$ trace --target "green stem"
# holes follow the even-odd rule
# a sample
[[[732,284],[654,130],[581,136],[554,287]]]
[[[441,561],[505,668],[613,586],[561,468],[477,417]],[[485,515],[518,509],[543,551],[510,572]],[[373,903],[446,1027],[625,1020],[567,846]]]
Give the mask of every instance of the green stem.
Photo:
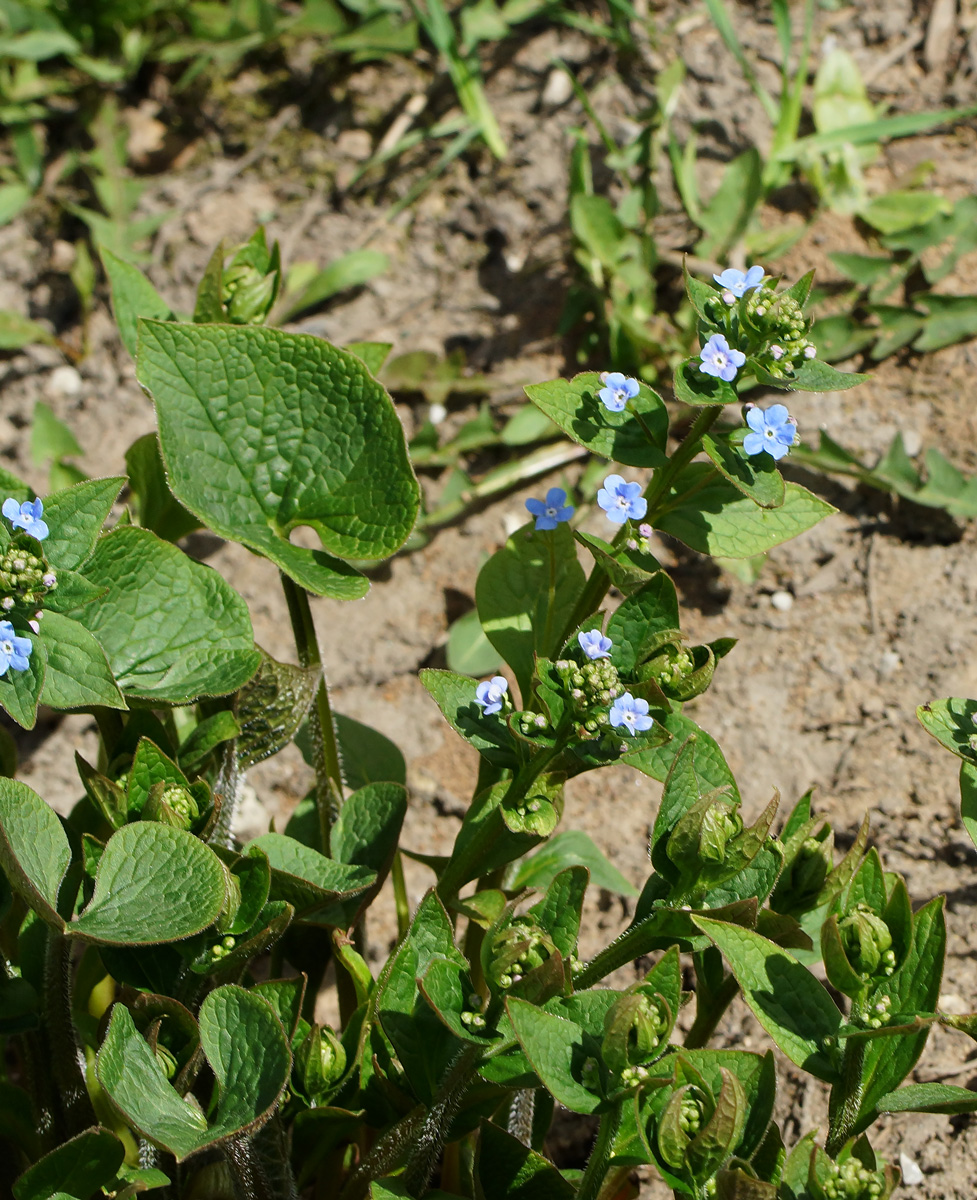
[[[851,1038],[846,1041],[842,1066],[841,1079],[832,1088],[829,1100],[829,1129],[825,1148],[828,1155],[834,1158],[850,1137],[855,1127],[861,1103],[863,1091],[862,1073],[864,1064],[866,1041],[860,1038]]]
[[[72,1137],[96,1123],[85,1079],[84,1061],[75,1032],[71,1009],[71,945],[67,938],[53,930],[48,930],[44,962],[43,1026],[50,1051],[50,1069],[63,1114],[68,1138]]]
[[[714,1032],[721,1018],[739,990],[738,982],[732,973],[727,973],[721,986],[713,993],[700,997],[697,988],[697,1007],[696,1016],[683,1044],[686,1049],[699,1049],[705,1046]]]
[[[394,894],[398,934],[398,943],[403,940],[408,931],[410,923],[410,912],[404,872],[403,859],[402,853],[398,849],[395,853],[391,868],[391,876]]]
[[[622,1105],[619,1101],[602,1115],[595,1143],[577,1191],[576,1200],[596,1200],[602,1185],[613,1146],[614,1139],[620,1126],[622,1117]]]
[[[702,438],[721,415],[723,405],[713,405],[699,410],[687,434],[666,464],[657,470],[645,493],[648,506],[644,520],[652,526],[661,512],[661,501],[668,493],[675,478],[700,450]],[[562,636],[560,645],[566,640],[577,626],[599,607],[610,585],[610,577],[601,565],[595,565],[588,579]],[[629,527],[625,523],[614,537],[612,544],[616,548],[626,539]]]
[[[408,1193],[416,1197],[422,1196],[444,1147],[446,1135],[457,1112],[463,1096],[470,1084],[476,1067],[482,1055],[482,1047],[470,1043],[460,1050],[450,1065],[439,1087],[437,1095],[415,1139],[403,1176],[403,1182]]]
[[[102,706],[94,706],[91,710],[96,722],[105,752],[107,762],[113,758],[116,747],[124,735],[124,724],[120,713],[116,710],[106,708]]]
[[[318,686],[312,715],[316,776],[316,799],[322,853],[329,855],[331,829],[334,809],[338,810],[343,801],[343,781],[339,749],[328,693],[327,684],[323,673]],[[304,666],[322,668],[322,661],[307,592],[282,572],[281,579],[300,662]]]

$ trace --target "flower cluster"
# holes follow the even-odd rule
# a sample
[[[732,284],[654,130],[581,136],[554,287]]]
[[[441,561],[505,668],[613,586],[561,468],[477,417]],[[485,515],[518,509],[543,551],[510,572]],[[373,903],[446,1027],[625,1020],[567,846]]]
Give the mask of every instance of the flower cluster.
[[[876,1200],[881,1197],[885,1189],[885,1180],[883,1172],[870,1170],[853,1156],[841,1164],[831,1163],[828,1169],[827,1177],[820,1185],[827,1200]]]

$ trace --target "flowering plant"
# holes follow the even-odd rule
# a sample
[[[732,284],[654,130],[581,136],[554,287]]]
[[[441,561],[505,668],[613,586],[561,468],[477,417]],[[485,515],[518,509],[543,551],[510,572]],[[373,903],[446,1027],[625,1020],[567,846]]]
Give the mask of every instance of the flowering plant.
[[[876,1159],[865,1134],[882,1112],[977,1110],[977,1097],[961,1087],[903,1084],[935,1020],[946,937],[940,899],[913,911],[902,879],[884,870],[863,829],[842,857],[804,796],[775,835],[776,796],[750,825],[721,747],[684,712],[735,644],[686,645],[675,587],[650,550],[655,529],[711,555],[751,557],[818,523],[832,507],[780,474],[776,455],[747,447],[741,425],[720,426],[724,403],[746,377],[787,382],[761,365],[805,287],[778,293],[758,279],[731,305],[720,290],[690,281],[704,347],[721,335],[740,374],[731,380],[682,366],[675,393],[697,407],[673,423],[663,400],[643,384],[618,388],[626,403],[607,405],[596,373],[530,386],[530,399],[588,450],[624,469],[574,506],[561,487],[528,504],[531,517],[483,566],[476,585],[478,618],[507,671],[482,681],[431,668],[420,677],[449,726],[480,755],[476,791],[449,856],[400,842],[408,800],[403,757],[375,731],[370,776],[344,763],[345,725],[331,711],[310,596],[353,600],[370,586],[355,564],[395,554],[410,533],[421,499],[394,409],[376,374],[386,346],[346,347],[266,327],[281,268],[261,237],[208,268],[193,322],[178,322],[137,269],[105,255],[121,334],[156,405],[160,431],[130,448],[125,515],[103,530],[125,479],[86,481],[41,500],[9,475],[0,536],[0,705],[27,728],[39,704],[94,713],[102,741],[96,762],[77,759],[84,796],[64,823],[26,783],[0,777],[0,1026],[8,1042],[0,1098],[14,1149],[0,1169],[16,1200],[62,1196],[338,1197],[605,1198],[626,1194],[632,1167],[652,1163],[677,1196],[803,1200],[888,1196],[899,1172]],[[650,840],[650,871],[626,928],[588,962],[580,959],[581,916],[590,881],[629,888],[582,834],[558,834],[568,777],[623,762],[661,787]],[[246,604],[214,571],[188,558],[175,542],[200,525],[267,558],[280,569],[299,664],[279,662],[255,645]],[[708,1045],[727,1006],[740,993],[781,1055],[831,1088],[825,1146],[806,1135],[788,1152],[774,1120],[775,1057]],[[235,831],[246,771],[306,729],[317,782],[284,829],[242,843]],[[555,1103],[598,1120],[596,1142],[583,1172],[560,1172],[541,1152]],[[362,952],[371,903],[389,878],[398,914],[397,946],[376,971]],[[401,866],[407,852],[432,870],[432,888],[411,914]],[[336,982],[336,1028],[316,1020],[327,966]],[[316,530],[323,548],[307,551],[288,539],[299,524]],[[804,352],[789,382],[813,380]],[[810,968],[822,958],[831,992]],[[694,1018],[681,1012],[694,980]]]

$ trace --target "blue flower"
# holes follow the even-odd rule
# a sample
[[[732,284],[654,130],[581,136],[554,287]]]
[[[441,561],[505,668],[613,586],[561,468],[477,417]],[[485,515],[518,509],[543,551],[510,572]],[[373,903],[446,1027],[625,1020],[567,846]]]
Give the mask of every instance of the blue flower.
[[[746,411],[746,421],[752,431],[745,436],[743,446],[748,455],[755,455],[765,451],[777,461],[787,454],[796,437],[796,428],[789,415],[787,408],[782,404],[774,404],[765,410],[753,406]]]
[[[621,372],[610,372],[604,376],[603,381],[605,385],[597,394],[608,411],[621,412],[627,405],[629,400],[637,396],[640,390],[638,381],[634,378],[626,377]]]
[[[575,510],[573,506],[566,504],[567,494],[563,489],[553,487],[547,491],[545,501],[535,498],[528,499],[525,503],[526,507],[530,514],[536,517],[535,527],[537,531],[549,531],[555,529],[560,522],[569,521],[573,515]]]
[[[641,494],[642,488],[638,482],[626,482],[620,475],[612,474],[605,478],[603,487],[598,490],[597,497],[598,504],[605,512],[608,519],[617,524],[624,524],[629,518],[639,520],[644,517],[647,511],[647,501]]]
[[[28,670],[29,666],[29,657],[32,651],[32,643],[30,639],[16,635],[13,625],[8,621],[0,621],[0,676],[6,673],[9,668],[21,672]]]
[[[610,724],[615,727],[621,727],[632,736],[639,732],[644,732],[650,729],[654,723],[654,719],[647,715],[649,710],[649,705],[646,700],[633,697],[632,693],[626,692],[614,701],[609,712]]]
[[[714,333],[700,352],[700,371],[728,382],[734,379],[738,370],[746,361],[745,353],[730,347],[724,335]]]
[[[482,707],[484,715],[491,715],[501,711],[508,688],[507,680],[501,676],[494,676],[491,680],[480,683],[476,690],[475,703]]]
[[[3,516],[9,520],[14,528],[21,528],[38,540],[42,540],[48,536],[49,529],[46,523],[41,519],[43,514],[43,503],[39,497],[32,502],[28,501],[18,505],[15,499],[9,498],[4,501],[1,509]]]
[[[733,268],[728,268],[720,274],[714,274],[713,278],[722,287],[732,293],[735,298],[740,298],[748,291],[759,287],[765,277],[764,269],[758,265],[754,265],[746,272]]]
[[[599,630],[591,630],[578,633],[578,643],[588,659],[595,660],[609,657],[609,653],[613,644],[611,639],[601,634]]]

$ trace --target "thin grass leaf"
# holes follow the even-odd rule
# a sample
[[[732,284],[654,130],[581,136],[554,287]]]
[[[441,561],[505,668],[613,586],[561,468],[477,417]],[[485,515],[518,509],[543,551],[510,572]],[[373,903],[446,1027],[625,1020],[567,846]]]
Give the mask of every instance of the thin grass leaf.
[[[930,131],[940,125],[954,123],[977,115],[977,105],[949,110],[908,114],[845,127],[832,131],[810,135],[799,139],[792,146],[780,151],[775,157],[780,161],[793,161],[802,155],[837,149],[846,144],[861,145],[885,139],[910,136]]]
[[[706,5],[715,26],[729,52],[734,56],[747,82],[759,100],[771,122],[776,125],[779,115],[779,107],[773,98],[760,82],[746,57],[742,45],[737,36],[730,16],[722,0],[706,0]]]

